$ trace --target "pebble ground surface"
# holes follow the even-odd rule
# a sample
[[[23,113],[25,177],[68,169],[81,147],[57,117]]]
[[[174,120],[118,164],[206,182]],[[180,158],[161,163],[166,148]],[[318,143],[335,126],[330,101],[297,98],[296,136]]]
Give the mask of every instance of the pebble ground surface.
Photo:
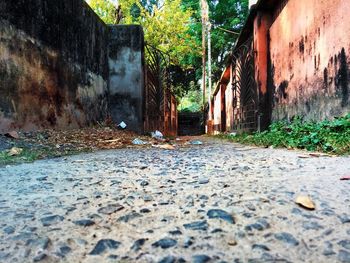
[[[303,152],[250,147],[212,139],[203,139],[204,144],[182,147],[172,150],[138,148],[105,151],[0,168],[0,262],[192,262],[196,263],[213,262],[350,262],[350,181],[340,181],[340,177],[350,174],[350,157],[312,157]],[[317,205],[313,212],[298,206],[294,201],[299,194],[308,194]]]

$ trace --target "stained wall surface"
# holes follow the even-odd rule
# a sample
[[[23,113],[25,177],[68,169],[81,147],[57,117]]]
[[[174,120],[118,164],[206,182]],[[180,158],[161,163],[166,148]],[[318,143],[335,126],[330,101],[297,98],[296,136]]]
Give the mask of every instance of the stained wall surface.
[[[271,87],[273,94],[272,119],[289,119],[296,115],[301,115],[309,119],[318,120],[341,115],[350,111],[350,99],[349,94],[350,74],[349,70],[350,56],[350,2],[342,0],[309,0],[305,1],[295,0],[290,0],[277,17],[270,28],[270,51],[272,83]]]
[[[41,128],[64,128],[85,126],[105,118],[107,114],[108,71],[107,50],[108,37],[109,32],[108,28],[87,5],[83,0],[72,0],[51,1],[43,0],[2,0],[0,4],[0,132],[16,129],[31,130]]]
[[[116,123],[125,122],[131,130],[142,133],[144,125],[144,102],[145,98],[144,81],[144,41],[143,30],[141,26],[133,25],[129,26],[119,25],[111,28],[109,44],[109,106],[112,118]]]

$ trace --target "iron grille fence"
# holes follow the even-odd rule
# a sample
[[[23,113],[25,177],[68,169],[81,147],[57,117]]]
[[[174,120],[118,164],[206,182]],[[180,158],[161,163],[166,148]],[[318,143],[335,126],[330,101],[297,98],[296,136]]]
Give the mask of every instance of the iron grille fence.
[[[170,83],[168,67],[170,63],[169,57],[159,50],[149,45],[146,45],[146,55],[145,78],[145,94],[146,98],[145,109],[145,131],[149,132],[157,130],[161,131],[165,136],[176,136],[177,132],[178,114],[177,111],[177,101],[171,90],[171,83]]]
[[[232,83],[233,99],[233,129],[242,132],[251,132],[259,129],[258,116],[259,118],[258,110],[259,100],[259,96],[255,79],[254,51],[253,44],[253,38],[250,38],[236,50],[233,56],[232,65],[232,73],[233,79]]]

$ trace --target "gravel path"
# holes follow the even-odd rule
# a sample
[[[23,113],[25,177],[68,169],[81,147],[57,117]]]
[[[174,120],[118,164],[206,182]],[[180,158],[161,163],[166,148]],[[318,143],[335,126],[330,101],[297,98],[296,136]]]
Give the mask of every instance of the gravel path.
[[[0,262],[203,262],[350,262],[350,181],[339,181],[340,176],[350,175],[350,157],[318,157],[302,158],[306,153],[284,150],[260,149],[214,140],[204,139],[204,145],[185,147],[175,150],[149,149],[128,149],[107,151],[0,168]],[[316,204],[316,211],[306,210],[293,203],[298,194],[308,194]]]

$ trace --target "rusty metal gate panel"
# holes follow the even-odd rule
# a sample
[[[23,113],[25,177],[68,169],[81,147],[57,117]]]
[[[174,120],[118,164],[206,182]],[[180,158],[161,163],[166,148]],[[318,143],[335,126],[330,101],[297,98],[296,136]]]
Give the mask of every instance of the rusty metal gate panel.
[[[146,45],[146,56],[145,93],[146,97],[145,110],[145,131],[149,132],[157,130],[161,131],[165,136],[176,136],[177,132],[177,102],[170,89],[171,84],[170,84],[168,71],[169,59],[159,50],[148,45]]]
[[[259,97],[255,77],[253,38],[250,38],[235,51],[232,63],[233,63],[232,72],[233,79],[232,83],[233,95],[233,129],[240,132],[250,132],[259,130],[258,117],[258,113]]]

